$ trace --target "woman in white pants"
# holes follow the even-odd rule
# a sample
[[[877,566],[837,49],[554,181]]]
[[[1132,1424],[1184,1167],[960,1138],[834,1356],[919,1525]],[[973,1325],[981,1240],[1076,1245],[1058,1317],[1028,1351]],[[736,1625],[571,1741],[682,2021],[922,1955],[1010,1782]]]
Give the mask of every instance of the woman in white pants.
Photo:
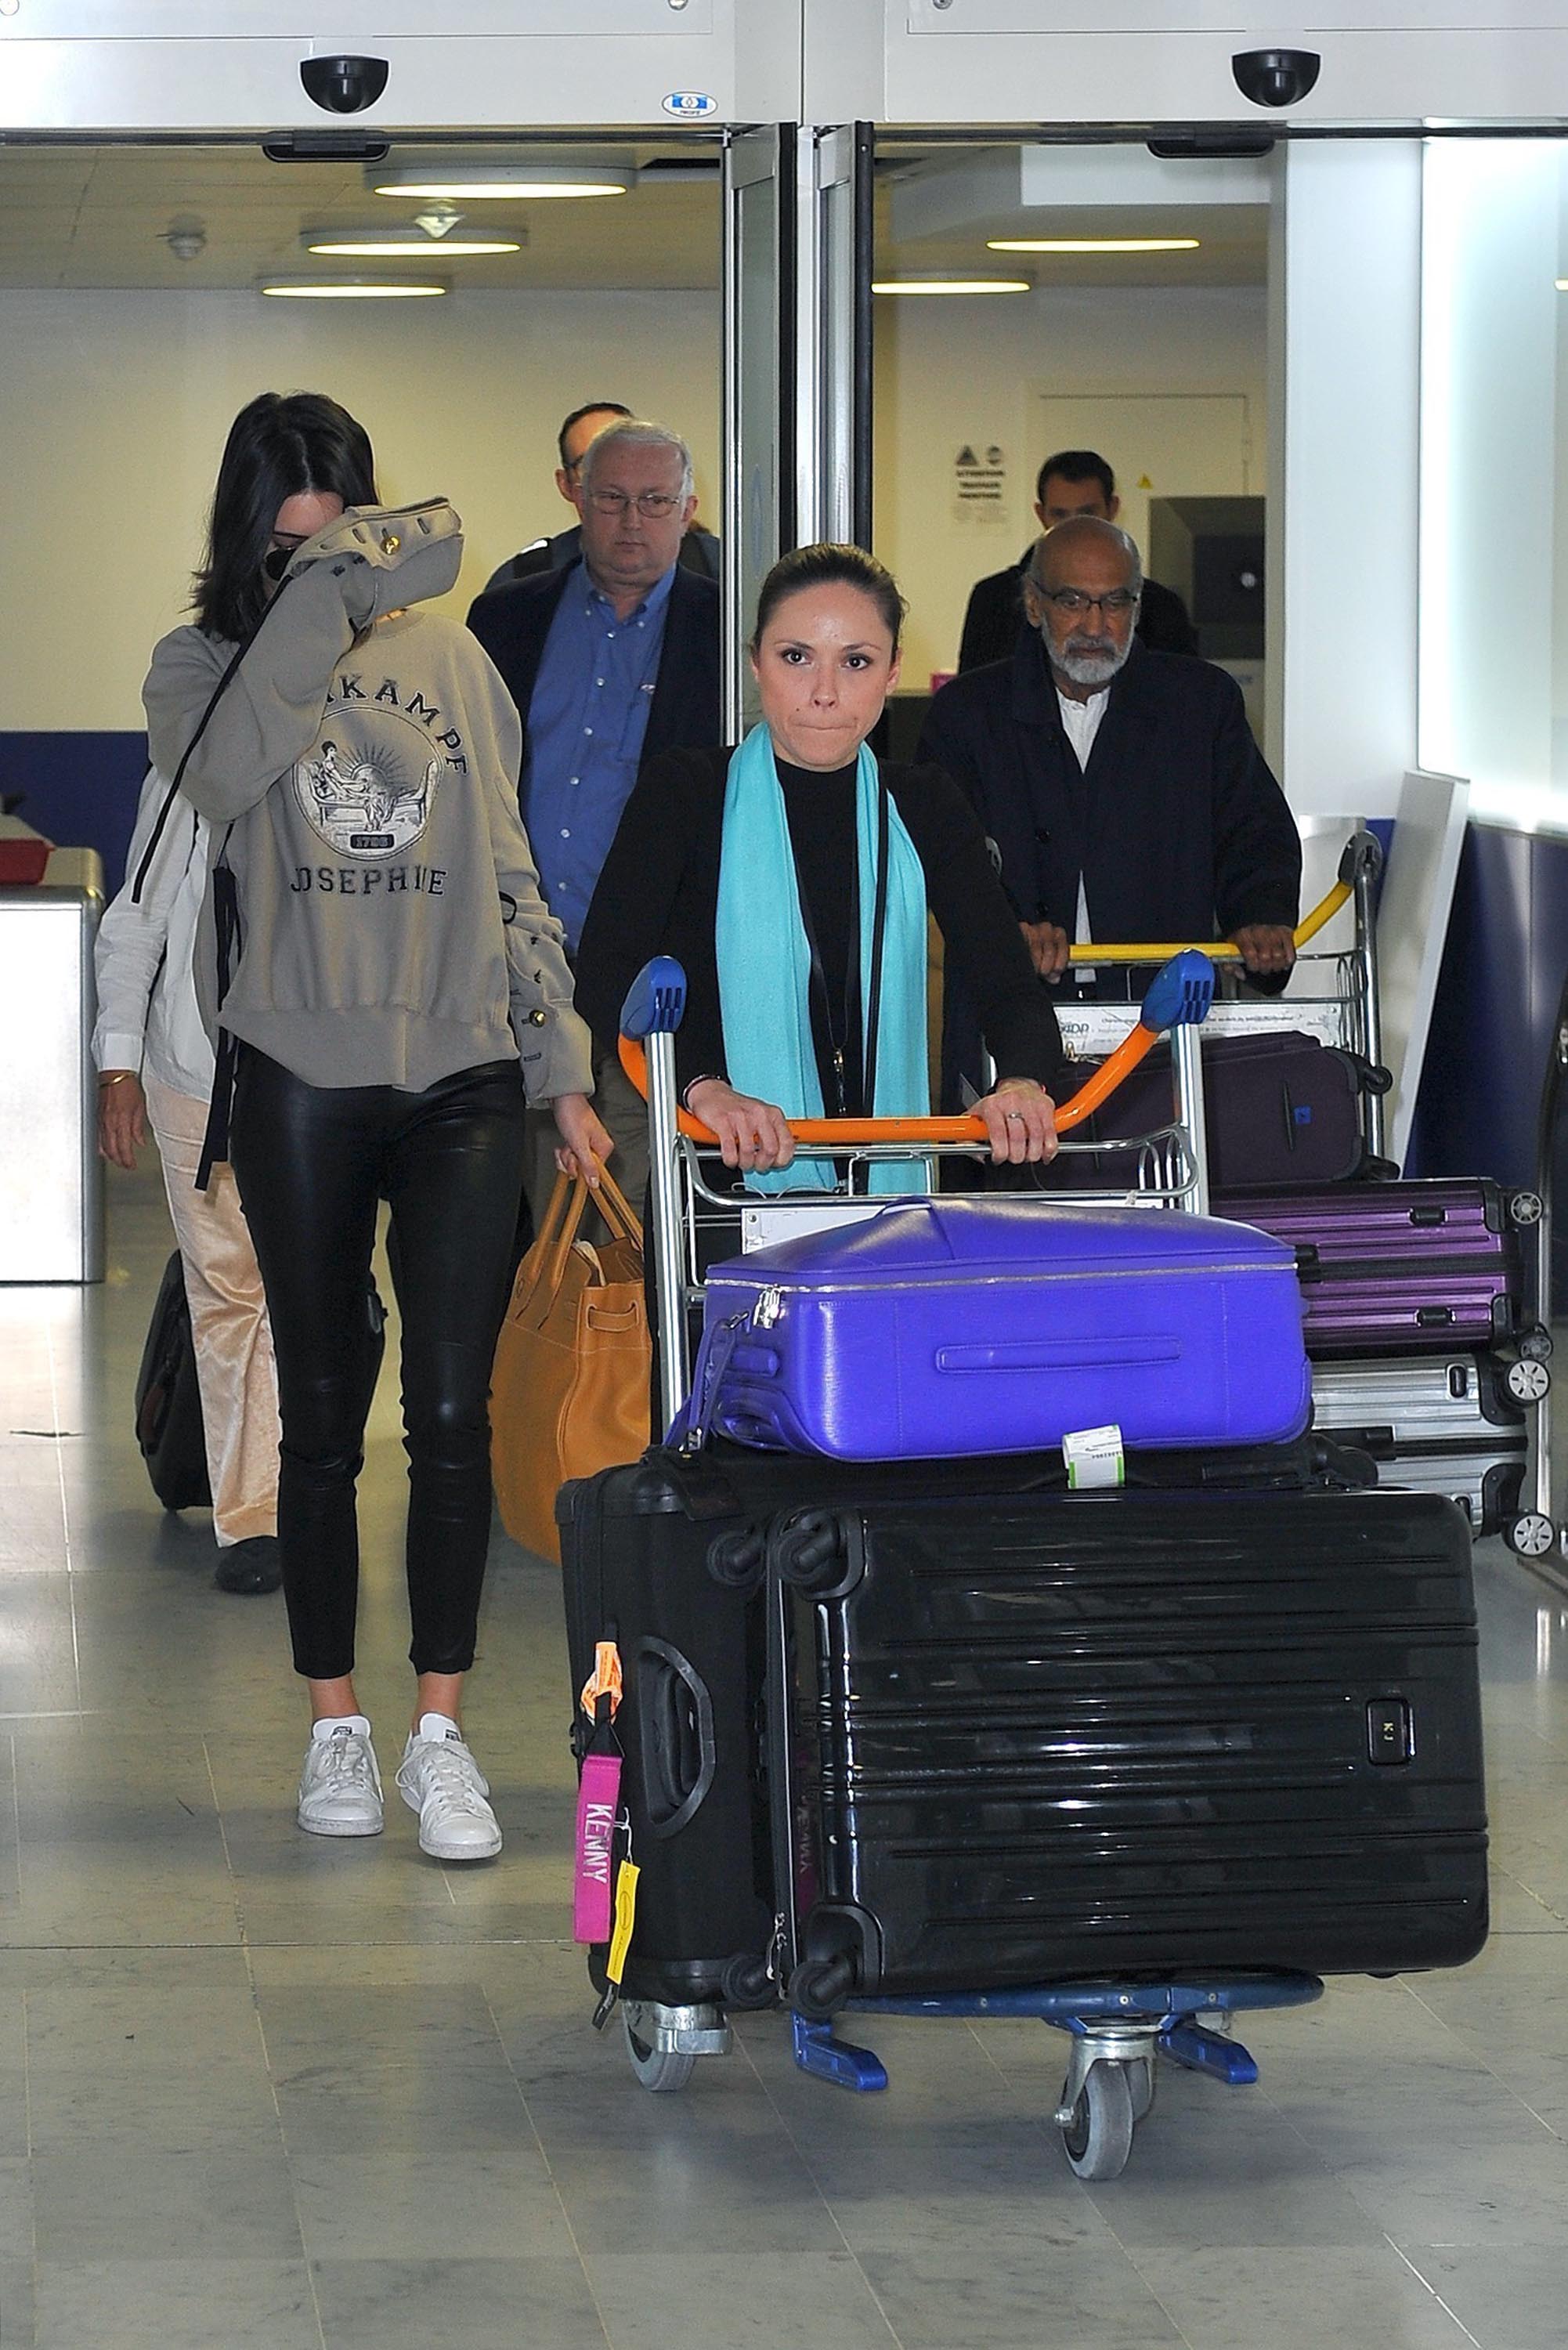
[[[99,1071],[99,1140],[103,1157],[130,1170],[151,1124],[161,1161],[170,1209],[183,1264],[202,1407],[218,1559],[213,1581],[225,1592],[270,1593],[281,1583],[276,1528],[279,1424],[273,1348],[260,1274],[230,1166],[216,1165],[204,1192],[194,1189],[213,1082],[213,1054],[198,1010],[193,974],[194,931],[207,885],[211,827],[182,796],[165,825],[136,899],[133,889],[169,786],[154,769],[144,785],[122,889],[102,919],[96,949],[99,1014],[93,1045]]]

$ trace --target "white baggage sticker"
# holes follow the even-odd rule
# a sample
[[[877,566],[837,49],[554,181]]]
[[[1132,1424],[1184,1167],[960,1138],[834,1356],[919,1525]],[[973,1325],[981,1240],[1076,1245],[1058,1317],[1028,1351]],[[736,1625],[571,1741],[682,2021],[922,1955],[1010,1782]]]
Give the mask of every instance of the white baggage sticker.
[[[1093,1429],[1066,1433],[1061,1443],[1066,1469],[1069,1490],[1119,1487],[1125,1483],[1125,1458],[1120,1426],[1115,1423]]]

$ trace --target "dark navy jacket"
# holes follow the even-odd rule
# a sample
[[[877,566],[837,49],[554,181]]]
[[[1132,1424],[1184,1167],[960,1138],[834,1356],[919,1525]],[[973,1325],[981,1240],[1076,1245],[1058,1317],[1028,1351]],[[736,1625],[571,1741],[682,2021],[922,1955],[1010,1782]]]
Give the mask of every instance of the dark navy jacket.
[[[937,695],[921,733],[917,758],[943,767],[966,789],[1000,853],[1002,879],[1022,920],[1051,921],[1074,933],[1080,872],[1084,879],[1093,937],[1106,941],[1208,940],[1251,923],[1293,924],[1298,918],[1301,854],[1296,827],[1282,791],[1253,742],[1240,690],[1228,674],[1199,660],[1135,648],[1110,696],[1084,772],[1061,721],[1056,690],[1035,632],[1020,638],[1012,658],[956,678]]]
[[[720,668],[720,591],[714,580],[678,565],[672,580],[659,672],[642,749],[642,766],[669,749],[712,744],[722,740]],[[572,570],[570,567],[531,576],[511,586],[486,591],[471,606],[467,624],[497,667],[527,729],[530,706],[550,626]]]

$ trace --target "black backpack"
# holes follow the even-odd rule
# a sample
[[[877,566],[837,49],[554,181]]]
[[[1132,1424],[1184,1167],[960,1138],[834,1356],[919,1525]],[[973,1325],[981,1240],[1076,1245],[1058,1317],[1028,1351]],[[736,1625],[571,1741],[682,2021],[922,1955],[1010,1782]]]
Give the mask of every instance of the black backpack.
[[[168,1260],[160,1285],[135,1388],[135,1430],[156,1496],[169,1511],[208,1505],[211,1500],[201,1402],[182,1257],[177,1250]]]
[[[182,1257],[177,1250],[168,1261],[160,1284],[135,1388],[135,1433],[156,1497],[170,1511],[211,1505],[211,1494],[206,1462],[203,1423]],[[366,1304],[365,1402],[368,1412],[384,1353],[384,1310],[372,1279],[368,1287]]]

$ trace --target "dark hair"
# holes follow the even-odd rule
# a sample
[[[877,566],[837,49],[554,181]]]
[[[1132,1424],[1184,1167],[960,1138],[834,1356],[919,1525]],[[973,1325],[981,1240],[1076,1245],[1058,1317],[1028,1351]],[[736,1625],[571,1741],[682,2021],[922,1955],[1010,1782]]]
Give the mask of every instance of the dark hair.
[[[337,494],[347,506],[375,506],[379,502],[370,442],[362,425],[326,395],[268,393],[254,398],[234,420],[223,454],[210,514],[206,561],[195,578],[194,606],[200,629],[211,637],[240,642],[256,626],[266,608],[269,594],[262,566],[278,511],[292,496],[308,493]]]
[[[1055,476],[1075,485],[1094,479],[1101,484],[1107,507],[1116,496],[1115,479],[1112,469],[1104,458],[1093,451],[1069,449],[1048,458],[1039,470],[1036,485],[1036,501],[1044,504],[1047,479]]]
[[[566,449],[566,437],[572,427],[588,414],[607,413],[624,418],[630,418],[634,412],[623,404],[614,400],[591,400],[573,410],[565,419],[558,431],[557,441],[562,471],[570,470]]]
[[[842,584],[867,595],[874,603],[891,637],[896,655],[908,607],[892,576],[877,559],[857,546],[822,543],[787,552],[770,570],[760,588],[751,648],[753,652],[779,605],[796,593],[819,587]]]

